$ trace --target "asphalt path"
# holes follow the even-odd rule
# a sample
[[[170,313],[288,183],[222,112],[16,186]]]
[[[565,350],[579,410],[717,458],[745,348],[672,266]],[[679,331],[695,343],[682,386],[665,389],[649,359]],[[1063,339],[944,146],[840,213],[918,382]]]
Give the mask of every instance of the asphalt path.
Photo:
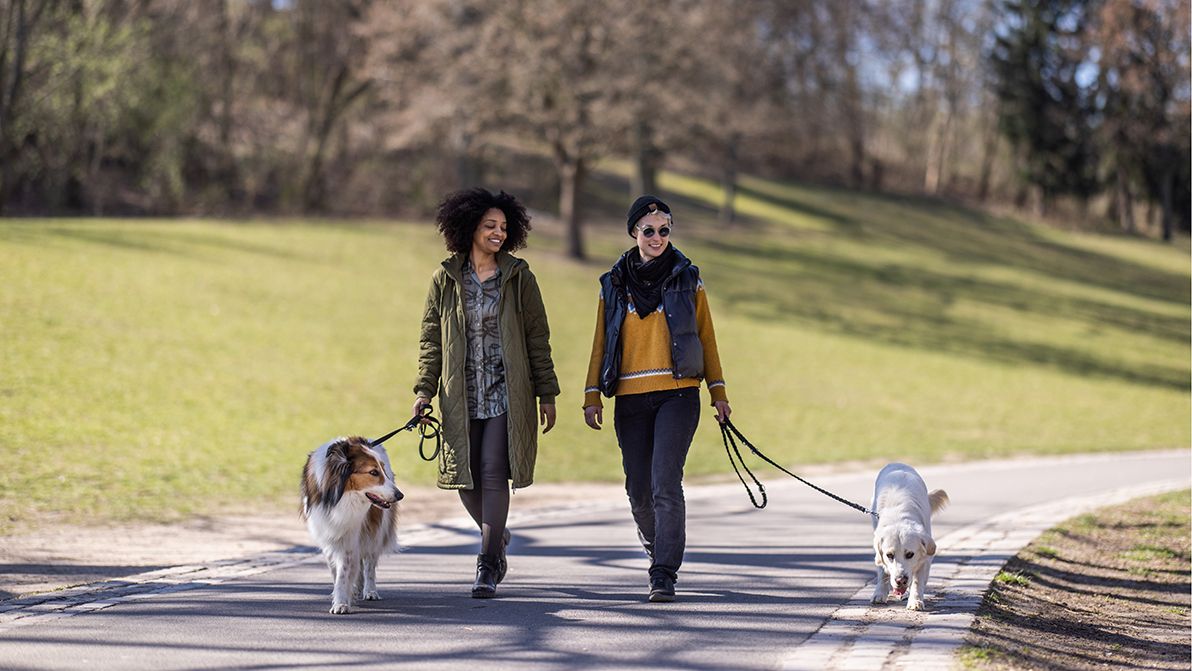
[[[794,653],[864,589],[873,576],[870,518],[777,473],[768,473],[769,507],[755,511],[738,484],[688,487],[688,548],[674,604],[647,603],[647,567],[624,501],[579,501],[552,511],[517,514],[515,496],[509,573],[495,600],[470,599],[478,535],[460,519],[403,531],[404,552],[383,558],[377,577],[383,601],[362,603],[352,615],[330,616],[330,575],[324,563],[306,547],[253,563],[167,572],[120,589],[72,591],[55,600],[17,604],[0,613],[0,669],[293,669],[326,667],[452,669],[474,662],[479,669],[763,669],[789,665]],[[1150,483],[1190,480],[1192,452],[1178,451],[981,462],[920,468],[930,488],[946,488],[952,504],[933,521],[937,538],[1023,508]],[[818,477],[816,483],[846,498],[868,505],[875,471]],[[927,609],[944,610],[929,583]]]

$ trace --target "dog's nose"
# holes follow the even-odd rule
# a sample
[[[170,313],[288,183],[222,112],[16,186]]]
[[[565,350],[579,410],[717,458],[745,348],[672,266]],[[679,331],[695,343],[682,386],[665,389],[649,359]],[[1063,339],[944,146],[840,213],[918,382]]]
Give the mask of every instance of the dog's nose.
[[[896,583],[900,586],[906,585],[909,580],[907,576],[900,576],[896,578]]]
[[[400,501],[404,498],[404,494],[398,489],[394,487],[394,495],[395,493],[394,502]]]

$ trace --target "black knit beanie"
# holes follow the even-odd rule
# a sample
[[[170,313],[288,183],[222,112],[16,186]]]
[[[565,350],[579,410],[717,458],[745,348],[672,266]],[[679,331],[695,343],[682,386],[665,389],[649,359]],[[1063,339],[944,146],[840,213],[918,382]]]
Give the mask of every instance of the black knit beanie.
[[[667,214],[671,213],[669,206],[658,197],[651,195],[644,195],[637,198],[629,208],[627,216],[627,232],[632,238],[633,234],[633,229],[638,220],[653,210],[657,210]]]

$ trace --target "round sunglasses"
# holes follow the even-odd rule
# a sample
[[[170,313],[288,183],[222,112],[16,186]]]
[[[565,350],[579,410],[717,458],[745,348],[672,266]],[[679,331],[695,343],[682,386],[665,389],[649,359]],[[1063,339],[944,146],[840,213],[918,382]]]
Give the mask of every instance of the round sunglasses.
[[[653,227],[647,227],[638,229],[643,236],[648,239],[653,237],[656,232],[662,237],[665,238],[669,236],[671,230],[671,226],[660,226],[657,230]]]

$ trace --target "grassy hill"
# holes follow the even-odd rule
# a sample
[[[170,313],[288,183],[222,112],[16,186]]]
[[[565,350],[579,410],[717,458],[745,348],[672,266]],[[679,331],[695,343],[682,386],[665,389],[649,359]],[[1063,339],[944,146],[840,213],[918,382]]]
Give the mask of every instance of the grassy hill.
[[[715,187],[691,177],[665,175],[660,187],[676,211],[676,242],[700,267],[710,294],[736,424],[771,456],[790,466],[844,460],[925,462],[1016,454],[1189,447],[1190,274],[1188,240],[1174,247],[1141,240],[1066,233],[927,200],[887,197],[745,179],[740,200],[742,222],[726,231],[715,224]],[[410,405],[420,314],[429,277],[444,253],[429,223],[286,221],[252,222],[85,220],[0,220],[0,339],[5,344],[0,386],[0,529],[70,513],[102,519],[149,518],[291,503],[305,453],[332,437],[351,432],[376,437],[404,421]],[[590,226],[590,263],[563,259],[559,231],[542,222],[524,253],[543,285],[561,383],[560,424],[541,445],[538,480],[617,480],[621,470],[611,424],[599,434],[584,427],[579,406],[592,335],[598,275],[630,244],[613,215]],[[706,413],[689,460],[688,474],[728,473],[714,420]],[[401,483],[432,485],[434,467],[417,459],[413,441],[406,435],[390,443]],[[588,197],[597,208],[620,213],[625,195],[597,183]]]

